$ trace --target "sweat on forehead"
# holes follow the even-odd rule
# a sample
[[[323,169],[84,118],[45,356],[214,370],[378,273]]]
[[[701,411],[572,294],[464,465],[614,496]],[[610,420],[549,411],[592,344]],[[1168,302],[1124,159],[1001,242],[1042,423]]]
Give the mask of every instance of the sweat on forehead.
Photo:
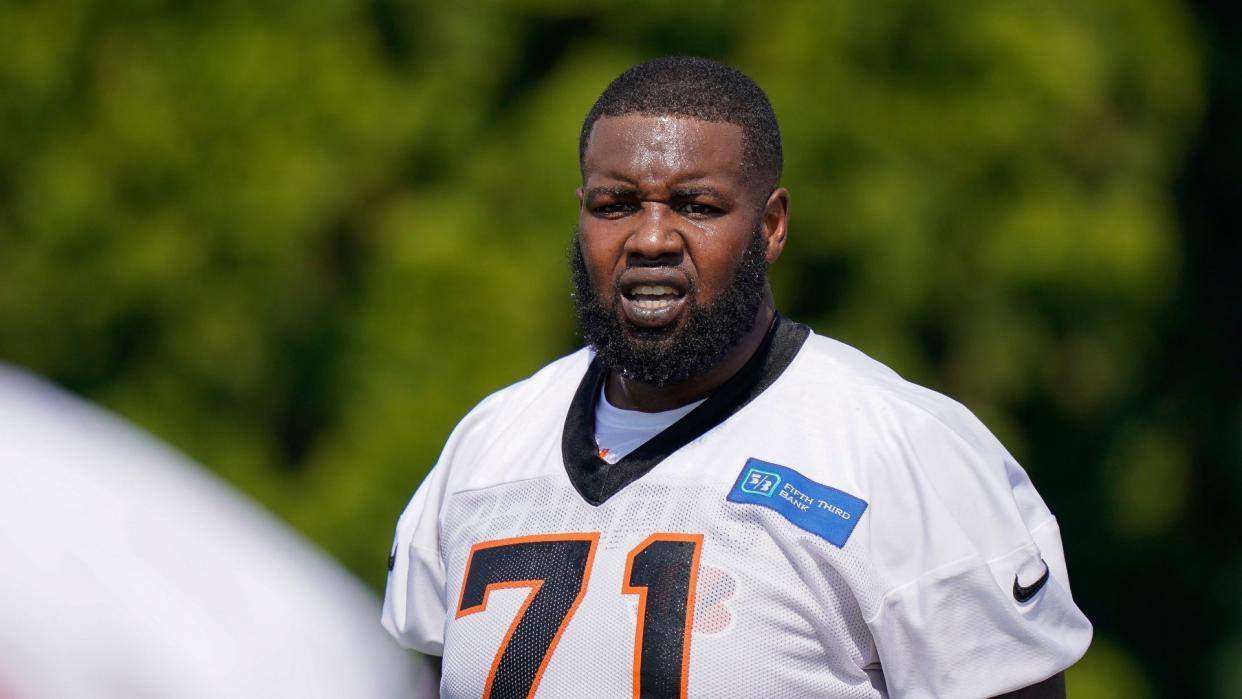
[[[634,66],[617,77],[603,92],[587,115],[580,133],[579,146],[580,166],[584,167],[587,147],[594,125],[600,118],[636,114],[651,116],[676,116],[737,125],[742,130],[743,174],[762,190],[769,191],[778,185],[783,164],[780,134],[775,115],[765,93],[748,76],[733,68],[709,59],[689,57],[663,57]]]
[[[626,179],[647,175],[660,177],[699,178],[709,175],[741,175],[744,182],[742,132],[738,126],[726,123],[708,122],[680,116],[651,116],[630,114],[616,117],[605,117],[596,123],[583,160],[584,184],[601,176]]]

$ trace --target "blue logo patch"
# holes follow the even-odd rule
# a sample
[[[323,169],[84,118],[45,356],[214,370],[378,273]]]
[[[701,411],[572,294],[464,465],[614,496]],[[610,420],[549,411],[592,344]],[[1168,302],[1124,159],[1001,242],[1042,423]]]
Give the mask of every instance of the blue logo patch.
[[[727,498],[731,502],[758,505],[774,510],[796,526],[823,538],[839,548],[843,547],[867,506],[865,501],[837,489],[817,483],[789,468],[750,457],[746,463]]]

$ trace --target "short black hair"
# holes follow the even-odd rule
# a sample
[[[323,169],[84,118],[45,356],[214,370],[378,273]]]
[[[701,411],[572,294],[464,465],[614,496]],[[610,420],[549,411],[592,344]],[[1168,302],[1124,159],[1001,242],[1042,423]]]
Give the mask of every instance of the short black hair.
[[[580,169],[584,167],[587,144],[594,125],[599,118],[638,114],[653,116],[673,115],[738,125],[743,133],[743,175],[766,194],[778,185],[783,165],[781,138],[775,114],[765,93],[751,78],[738,70],[710,59],[678,56],[657,58],[631,67],[611,82],[597,100],[585,118],[579,138]]]

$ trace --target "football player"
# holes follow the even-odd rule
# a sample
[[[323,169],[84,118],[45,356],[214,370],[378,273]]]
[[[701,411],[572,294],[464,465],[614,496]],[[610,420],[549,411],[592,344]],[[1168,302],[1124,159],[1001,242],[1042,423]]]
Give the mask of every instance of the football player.
[[[874,359],[777,314],[765,274],[786,243],[790,195],[779,183],[783,156],[776,119],[765,94],[748,77],[724,65],[696,58],[664,58],[635,66],[610,84],[587,115],[580,137],[579,220],[571,257],[577,315],[587,347],[486,398],[462,420],[398,523],[382,623],[405,646],[442,658],[443,697],[911,697],[1064,696],[1063,670],[1082,656],[1092,628],[1071,597],[1057,523],[1020,466],[967,409],[940,394],[908,383]]]

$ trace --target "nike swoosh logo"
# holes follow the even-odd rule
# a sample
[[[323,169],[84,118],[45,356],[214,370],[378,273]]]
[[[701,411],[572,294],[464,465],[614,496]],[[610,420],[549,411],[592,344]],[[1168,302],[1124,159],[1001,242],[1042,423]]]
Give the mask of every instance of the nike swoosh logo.
[[[1046,563],[1041,559],[1045,569],[1043,575],[1029,586],[1024,586],[1020,584],[1017,576],[1015,576],[1012,593],[1016,601],[1020,603],[1024,603],[1032,599],[1047,582],[1049,578],[1050,571]]]

